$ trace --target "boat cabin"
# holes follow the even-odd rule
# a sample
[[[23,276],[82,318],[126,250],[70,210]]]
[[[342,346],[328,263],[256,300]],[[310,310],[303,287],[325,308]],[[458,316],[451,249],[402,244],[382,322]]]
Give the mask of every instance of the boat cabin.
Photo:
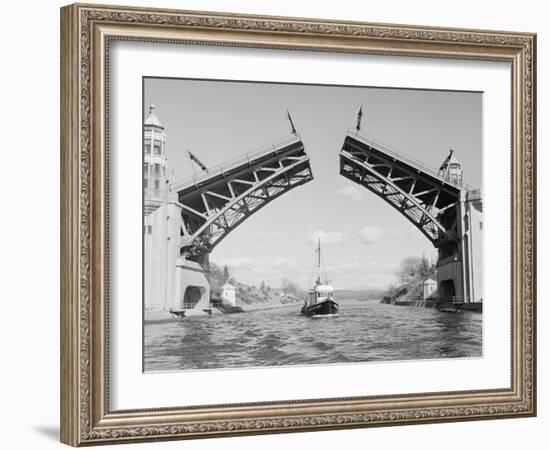
[[[322,283],[319,277],[314,287],[310,290],[309,299],[309,304],[311,305],[322,302],[328,300],[333,300],[333,292],[334,290],[332,285],[328,284],[328,282]]]

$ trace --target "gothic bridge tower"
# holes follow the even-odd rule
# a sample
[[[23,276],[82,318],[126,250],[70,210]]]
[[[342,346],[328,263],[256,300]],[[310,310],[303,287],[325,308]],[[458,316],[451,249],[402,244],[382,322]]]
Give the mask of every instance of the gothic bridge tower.
[[[146,215],[148,215],[160,206],[167,200],[168,188],[166,173],[167,163],[167,159],[165,151],[166,145],[166,134],[163,126],[156,114],[155,109],[155,105],[151,104],[149,108],[149,112],[144,123],[144,127],[143,131],[144,135],[143,152],[144,152],[143,167],[144,210]]]

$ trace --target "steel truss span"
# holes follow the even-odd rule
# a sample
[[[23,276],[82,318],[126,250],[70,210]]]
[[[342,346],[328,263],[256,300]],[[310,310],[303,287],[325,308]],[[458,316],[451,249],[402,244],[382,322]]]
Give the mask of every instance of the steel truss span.
[[[284,140],[258,153],[249,155],[239,162],[220,167],[198,178],[189,180],[183,185],[177,188],[178,201],[182,209],[183,224],[181,242],[181,255],[186,258],[192,258],[209,253],[233,230],[247,218],[278,197],[296,187],[313,180],[309,158],[305,152],[304,146],[298,135],[294,134]]]
[[[453,185],[439,176],[435,171],[392,150],[379,143],[361,136],[351,130],[346,136],[340,155],[340,174],[376,194],[400,212],[430,240],[435,247],[439,247],[443,241],[455,240],[457,236],[452,236],[454,227],[442,220],[446,212],[452,209],[460,199],[461,187]]]

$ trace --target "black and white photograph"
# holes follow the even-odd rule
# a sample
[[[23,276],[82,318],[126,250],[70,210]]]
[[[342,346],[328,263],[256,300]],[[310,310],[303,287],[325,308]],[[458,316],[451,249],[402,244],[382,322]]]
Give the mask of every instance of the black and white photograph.
[[[2,122],[4,126],[2,252],[2,443],[5,450],[57,450],[79,448],[158,450],[487,450],[544,450],[550,428],[550,350],[549,304],[550,226],[550,181],[545,168],[550,166],[550,133],[544,125],[550,118],[550,29],[546,2],[465,1],[451,5],[433,0],[384,2],[280,0],[134,0],[81,3],[31,0],[3,3]]]
[[[143,77],[143,370],[147,372],[316,365],[483,357],[483,151],[483,92],[406,89],[374,87]]]

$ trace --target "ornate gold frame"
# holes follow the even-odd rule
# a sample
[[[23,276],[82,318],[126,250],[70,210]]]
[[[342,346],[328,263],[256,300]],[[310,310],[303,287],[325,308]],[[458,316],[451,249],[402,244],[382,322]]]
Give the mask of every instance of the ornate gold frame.
[[[536,251],[535,130],[536,38],[533,34],[320,20],[75,4],[61,9],[61,352],[61,441],[72,446],[136,441],[320,430],[343,428],[527,416],[536,415],[535,271]],[[509,389],[302,401],[115,412],[109,410],[107,365],[108,349],[107,257],[108,253],[107,226],[107,155],[106,65],[110,41],[115,39],[288,49],[462,59],[508,61],[512,67],[512,342],[512,384]]]

